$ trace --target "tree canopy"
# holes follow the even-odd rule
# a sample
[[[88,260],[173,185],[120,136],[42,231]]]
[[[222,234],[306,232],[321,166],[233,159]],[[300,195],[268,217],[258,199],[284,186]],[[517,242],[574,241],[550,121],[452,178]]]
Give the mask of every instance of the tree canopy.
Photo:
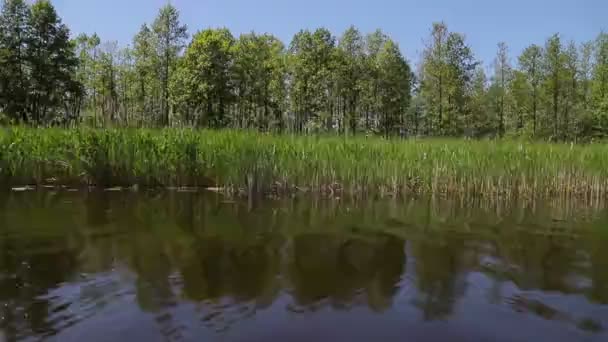
[[[364,134],[486,137],[491,136],[521,136],[553,140],[575,140],[605,137],[608,133],[608,34],[601,32],[595,40],[578,44],[556,34],[525,48],[519,56],[511,56],[507,43],[499,42],[494,63],[484,67],[476,57],[464,34],[451,31],[445,22],[433,23],[423,51],[415,66],[405,59],[397,43],[380,29],[366,35],[353,26],[337,37],[325,28],[299,31],[287,45],[272,34],[252,32],[235,36],[226,28],[209,28],[193,34],[189,42],[188,28],[180,22],[178,9],[171,5],[164,6],[150,24],[143,24],[128,47],[104,41],[96,34],[72,35],[49,0],[2,0],[0,15],[0,105],[1,121],[40,126],[52,125],[131,126],[181,126],[253,129],[264,131],[305,133],[322,132],[347,135]]]

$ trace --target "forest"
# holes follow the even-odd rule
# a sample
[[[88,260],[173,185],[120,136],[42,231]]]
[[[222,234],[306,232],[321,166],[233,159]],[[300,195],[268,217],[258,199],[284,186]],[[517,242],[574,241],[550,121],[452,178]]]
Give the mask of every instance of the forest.
[[[253,129],[265,132],[316,133],[350,135],[478,137],[527,137],[555,141],[587,141],[608,135],[608,33],[600,32],[595,40],[586,42],[565,41],[559,33],[530,45],[518,56],[512,56],[506,43],[498,42],[495,60],[486,66],[477,59],[464,34],[450,31],[445,22],[433,23],[420,58],[415,65],[404,58],[397,43],[379,29],[366,35],[353,26],[338,36],[324,28],[299,31],[288,45],[271,34],[248,33],[236,37],[226,28],[210,28],[191,33],[180,21],[178,9],[171,5],[161,8],[153,22],[143,25],[128,46],[103,41],[97,34],[72,34],[50,1],[3,0],[0,16],[0,120],[3,125],[119,127],[184,127]]]

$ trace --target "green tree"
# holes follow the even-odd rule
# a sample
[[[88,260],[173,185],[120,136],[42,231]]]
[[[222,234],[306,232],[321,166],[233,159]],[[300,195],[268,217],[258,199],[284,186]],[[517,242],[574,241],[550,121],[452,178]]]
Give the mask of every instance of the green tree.
[[[69,99],[81,97],[82,87],[74,78],[75,72],[78,62],[74,52],[74,47],[69,38],[69,29],[61,21],[50,1],[46,0],[40,0],[32,5],[29,23],[31,33],[27,45],[26,57],[31,71],[28,107],[36,124],[57,120],[72,119],[79,113],[71,113],[65,105]],[[64,118],[56,117],[61,111],[65,114]]]
[[[233,82],[232,78],[233,72],[232,67],[234,38],[227,29],[207,29],[196,34],[180,62],[177,71],[172,79],[172,100],[185,122],[198,125],[208,125],[212,127],[225,127],[230,123],[227,115],[227,109],[233,99]]]
[[[447,55],[447,42],[449,34],[447,26],[443,23],[434,23],[431,33],[431,37],[423,53],[422,60],[421,85],[421,96],[426,100],[427,116],[429,121],[427,126],[429,135],[440,135],[444,133],[444,129],[443,125],[444,119],[444,113],[447,101],[448,74]]]
[[[512,112],[514,116],[516,132],[520,135],[526,133],[527,133],[527,121],[526,116],[530,109],[530,94],[532,90],[528,82],[527,75],[523,72],[518,70],[514,70],[508,86],[511,99]]]
[[[99,61],[99,98],[101,106],[101,111],[104,125],[110,123],[114,123],[117,119],[119,104],[119,99],[117,87],[117,71],[116,60],[115,62],[118,47],[116,43],[105,43],[101,51]]]
[[[363,94],[362,99],[362,103],[365,109],[365,127],[368,132],[376,131],[379,125],[379,86],[380,72],[377,64],[378,56],[382,48],[389,38],[385,33],[379,29],[365,36],[365,43],[364,74],[362,89]]]
[[[563,110],[562,139],[564,140],[571,139],[575,131],[575,127],[579,126],[580,115],[581,111],[579,105],[580,104],[579,97],[579,67],[578,65],[579,61],[578,50],[575,43],[572,40],[568,45],[562,56],[563,62],[563,87],[562,104]]]
[[[466,117],[470,115],[470,96],[471,84],[474,77],[476,67],[479,63],[475,59],[470,47],[466,44],[464,35],[457,33],[450,33],[447,43],[447,61],[449,81],[448,86],[448,111],[446,117],[446,122],[443,126],[447,128],[446,134],[453,135],[462,135],[464,130],[463,123],[467,121]]]
[[[360,107],[362,88],[364,87],[365,71],[365,42],[360,32],[354,26],[350,26],[343,34],[339,40],[338,47],[340,53],[337,79],[339,92],[342,99],[341,101],[343,110],[343,120],[352,134],[356,134],[360,117]]]
[[[75,48],[75,53],[79,61],[75,76],[76,80],[82,84],[84,89],[81,110],[81,119],[89,121],[92,113],[93,125],[97,125],[97,118],[98,110],[97,106],[98,92],[98,85],[99,49],[101,42],[99,37],[96,33],[90,36],[86,34],[81,34],[74,40]]]
[[[151,123],[155,117],[160,116],[155,105],[154,101],[158,96],[160,89],[158,70],[158,57],[155,50],[156,45],[155,36],[148,26],[149,25],[143,24],[140,29],[133,39],[133,57],[137,84],[136,89],[137,104],[135,109],[139,115],[140,122],[146,122]]]
[[[420,84],[417,79],[416,75],[412,74],[411,89],[411,97],[409,110],[407,112],[407,122],[409,122],[409,126],[407,132],[414,136],[420,136],[422,131],[424,130],[423,123],[424,125],[424,103],[423,99],[420,95]]]
[[[29,93],[29,82],[28,67],[26,63],[26,51],[30,33],[29,25],[30,21],[30,10],[24,0],[4,0],[2,4],[2,9],[0,15],[0,112],[4,112],[12,119],[28,122],[28,109],[26,104]]]
[[[295,129],[300,132],[310,128],[325,126],[325,129],[330,129],[333,123],[333,108],[331,99],[334,86],[333,72],[335,68],[335,39],[327,29],[321,28],[313,32],[307,31],[301,31],[294,36],[289,49],[289,78],[291,103],[295,117]]]
[[[412,73],[409,65],[402,55],[397,44],[389,39],[383,46],[380,51],[377,58],[377,63],[379,71],[379,87],[378,92],[381,117],[381,125],[385,136],[389,136],[396,128],[405,129],[404,115],[409,105],[411,97]]]
[[[563,84],[563,49],[560,36],[555,34],[546,41],[545,53],[543,63],[544,82],[543,86],[547,99],[546,113],[552,116],[546,120],[552,123],[553,132],[552,133],[552,139],[558,139],[560,136],[559,127],[560,129],[560,116],[559,114]]]
[[[233,73],[234,87],[236,91],[237,105],[236,121],[240,123],[239,127],[247,127],[254,126],[261,130],[266,130],[273,126],[280,130],[283,126],[282,110],[285,97],[285,64],[284,45],[275,37],[269,34],[259,35],[251,33],[241,35],[234,45],[233,53],[234,63]]]
[[[601,33],[596,40],[595,55],[595,66],[593,70],[593,75],[594,87],[593,91],[594,95],[594,100],[597,103],[605,101],[605,100],[608,95],[608,33]]]
[[[150,29],[148,25],[144,24],[133,40],[133,60],[137,84],[135,92],[137,99],[137,103],[134,110],[139,114],[138,120],[142,123],[152,123],[156,117],[160,116],[160,111],[155,101],[159,98],[161,86],[158,74],[159,59],[155,49],[157,45],[156,41],[156,37]]]
[[[471,50],[462,34],[450,32],[444,23],[435,23],[431,32],[431,39],[423,53],[421,79],[422,84],[421,93],[427,104],[428,116],[431,121],[429,126],[431,135],[461,135],[464,131],[463,123],[470,120],[466,117],[470,115],[470,102],[472,83],[477,65]]]
[[[518,61],[520,69],[526,76],[527,81],[530,86],[532,91],[530,93],[532,109],[532,115],[533,135],[536,135],[537,131],[538,115],[537,116],[540,99],[540,87],[542,80],[542,70],[543,48],[537,45],[531,45],[524,50]]]
[[[592,73],[592,93],[594,124],[594,135],[601,136],[608,134],[608,34],[603,32],[596,38],[595,47],[595,64]]]
[[[494,64],[495,71],[494,82],[498,95],[496,101],[497,105],[499,122],[498,123],[498,134],[501,138],[505,133],[505,106],[508,94],[508,85],[511,79],[512,69],[509,61],[507,43],[502,42],[498,44],[497,55]]]
[[[159,60],[159,79],[161,83],[162,90],[160,123],[166,125],[170,124],[169,91],[169,81],[171,77],[171,73],[175,67],[179,55],[185,46],[185,41],[188,37],[187,30],[187,26],[180,24],[179,19],[179,11],[170,4],[166,4],[160,11],[152,26],[152,29],[155,35],[155,41],[157,45],[157,53]]]
[[[471,115],[467,118],[469,119],[466,123],[467,130],[466,135],[469,136],[480,137],[494,133],[493,125],[493,121],[490,115],[490,111],[488,108],[488,100],[487,77],[484,70],[480,65],[476,69],[472,84],[471,105],[470,103]]]
[[[593,119],[591,107],[591,101],[592,97],[591,92],[591,85],[593,66],[593,42],[586,42],[580,45],[580,58],[578,63],[579,67],[580,101],[580,109],[579,119],[576,128],[576,135],[578,139],[588,137],[592,134],[593,124]]]
[[[115,57],[116,65],[117,89],[119,106],[118,110],[119,110],[118,118],[124,126],[130,126],[137,120],[134,116],[135,109],[137,105],[136,82],[136,74],[134,64],[133,52],[129,47],[119,49]]]

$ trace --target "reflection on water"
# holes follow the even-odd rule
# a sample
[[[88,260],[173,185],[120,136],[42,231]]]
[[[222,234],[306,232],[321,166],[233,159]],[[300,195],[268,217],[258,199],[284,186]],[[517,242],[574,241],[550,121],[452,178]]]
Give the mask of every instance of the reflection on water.
[[[192,193],[42,193],[0,194],[0,341],[49,339],[64,340],[231,340],[241,341],[290,340],[405,340],[482,340],[523,341],[532,339],[561,340],[602,340],[608,337],[608,211],[569,201],[508,203],[431,199],[356,202],[303,199],[256,203],[225,202],[221,197]]]

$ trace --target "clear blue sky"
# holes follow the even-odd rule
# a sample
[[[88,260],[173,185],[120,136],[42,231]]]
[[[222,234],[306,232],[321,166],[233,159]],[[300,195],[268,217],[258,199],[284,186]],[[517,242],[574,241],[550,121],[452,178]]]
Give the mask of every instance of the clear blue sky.
[[[380,28],[398,42],[405,56],[412,62],[417,62],[432,23],[443,19],[452,31],[464,33],[476,54],[487,65],[492,62],[498,41],[505,41],[509,46],[513,61],[522,48],[532,43],[542,44],[547,37],[558,31],[566,40],[575,39],[578,43],[595,38],[601,30],[608,30],[608,0],[387,0],[171,0],[181,12],[182,21],[188,25],[190,34],[207,27],[228,27],[235,35],[251,31],[273,33],[288,44],[293,34],[303,28],[327,27],[338,37],[351,23],[365,33]],[[97,32],[103,40],[115,40],[122,44],[129,44],[133,36],[144,22],[152,22],[159,8],[168,0],[53,0],[57,10],[75,34],[83,32],[90,33]]]

